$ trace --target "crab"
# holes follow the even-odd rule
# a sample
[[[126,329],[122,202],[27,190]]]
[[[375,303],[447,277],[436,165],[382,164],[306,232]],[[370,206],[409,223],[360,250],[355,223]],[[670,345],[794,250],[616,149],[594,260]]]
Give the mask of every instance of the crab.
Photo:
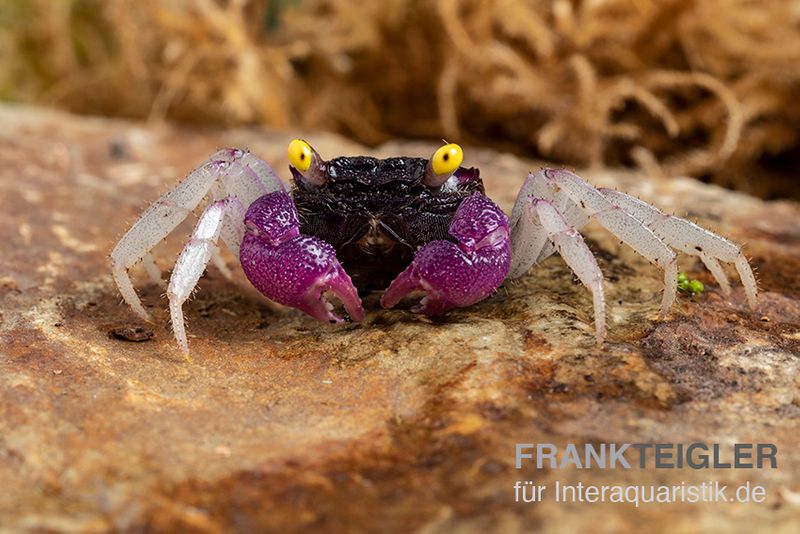
[[[647,203],[619,191],[595,188],[568,169],[546,168],[530,173],[519,191],[510,219],[485,193],[478,169],[462,167],[463,150],[452,142],[438,148],[430,158],[404,157],[339,157],[325,161],[304,139],[290,142],[288,153],[294,188],[289,188],[264,161],[246,150],[231,148],[218,151],[170,191],[151,204],[115,246],[111,254],[113,277],[125,302],[144,320],[150,320],[129,278],[129,269],[141,261],[154,281],[162,278],[150,252],[207,198],[207,204],[172,271],[167,292],[173,331],[182,351],[189,351],[182,307],[211,260],[228,278],[231,274],[218,252],[219,239],[238,257],[246,278],[268,299],[302,311],[321,322],[342,323],[327,295],[338,299],[352,321],[362,321],[365,315],[360,296],[374,289],[385,289],[379,303],[385,308],[392,308],[408,295],[422,293],[422,300],[410,311],[430,315],[441,314],[453,308],[470,306],[489,297],[508,279],[524,276],[533,266],[557,252],[592,294],[596,342],[601,345],[606,335],[603,274],[578,230],[593,220],[663,270],[664,288],[659,315],[663,317],[675,299],[678,283],[676,251],[699,257],[715,278],[725,295],[732,289],[720,262],[735,264],[751,309],[756,307],[757,287],[753,273],[739,246],[687,220],[664,213]]]

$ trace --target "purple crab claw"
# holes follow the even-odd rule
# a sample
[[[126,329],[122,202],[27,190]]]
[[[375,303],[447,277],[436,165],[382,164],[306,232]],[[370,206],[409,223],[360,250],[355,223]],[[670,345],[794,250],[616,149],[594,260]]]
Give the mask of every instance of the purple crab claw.
[[[364,313],[358,293],[351,280],[339,263],[334,259],[330,270],[323,276],[319,276],[309,284],[308,288],[300,299],[288,299],[284,304],[293,306],[322,322],[340,323],[344,320],[333,313],[333,305],[325,298],[324,294],[327,290],[339,299],[352,319],[361,322],[364,318]]]
[[[296,210],[290,196],[283,192],[275,192],[261,197],[252,204],[245,215],[245,233],[240,251],[240,259],[243,270],[250,281],[258,290],[273,301],[298,309],[323,322],[340,323],[343,319],[333,313],[333,307],[324,294],[329,292],[338,298],[352,319],[356,321],[364,320],[364,312],[357,291],[350,278],[337,260],[334,247],[319,238],[300,234]]]
[[[435,315],[456,307],[465,307],[480,301],[492,294],[505,278],[510,266],[510,247],[508,221],[506,216],[497,206],[484,196],[476,194],[464,200],[458,210],[448,231],[459,243],[440,240],[430,242],[418,250],[412,263],[388,286],[381,299],[381,306],[391,308],[407,295],[417,291],[425,292],[424,298],[410,311],[430,315]]]

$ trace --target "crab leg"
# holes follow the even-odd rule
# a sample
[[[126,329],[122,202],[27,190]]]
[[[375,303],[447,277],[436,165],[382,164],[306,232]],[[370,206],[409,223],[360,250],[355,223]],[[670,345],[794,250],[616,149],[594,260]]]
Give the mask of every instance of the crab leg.
[[[540,219],[529,214],[529,205],[520,209],[520,217],[513,226],[511,231],[512,253],[512,261],[509,273],[509,278],[517,278],[524,275],[536,263],[545,250],[552,250],[553,245],[548,241],[547,234],[542,225]],[[529,198],[525,197],[525,202],[530,202]]]
[[[550,201],[562,215],[569,226],[577,230],[583,228],[590,219],[579,207],[572,203],[566,193],[562,190],[557,191],[537,174],[530,173],[519,192],[510,219],[510,224],[512,235],[512,263],[508,278],[517,278],[526,274],[531,267],[547,258],[555,252],[554,244],[548,238],[537,217],[524,216],[529,213],[531,199],[538,198]]]
[[[555,196],[556,201],[553,204],[562,216],[569,226],[579,231],[588,224],[590,217],[578,206],[571,201],[564,191],[558,191]],[[555,251],[555,247],[551,241],[548,241],[536,260],[537,264],[552,255]],[[558,202],[561,198],[565,202],[560,206]]]
[[[709,271],[710,271],[719,285],[724,295],[729,296],[732,290],[727,276],[717,259],[704,252],[698,254],[701,260]],[[665,238],[664,240],[668,242]]]
[[[568,224],[566,220],[550,201],[542,199],[533,199],[529,204],[530,218],[539,220],[548,238],[554,245],[560,255],[582,282],[592,292],[594,307],[596,338],[598,345],[602,343],[606,333],[605,320],[605,304],[603,284],[603,276],[594,256],[585,243],[579,232]]]
[[[718,261],[734,263],[742,281],[749,305],[754,310],[756,306],[757,286],[752,270],[740,248],[731,242],[687,220],[666,214],[654,207],[638,199],[624,193],[607,189],[600,189],[601,193],[612,202],[639,220],[670,246],[687,254],[699,257],[714,276],[725,294],[730,294],[730,284]]]
[[[635,251],[660,267],[664,272],[664,289],[660,313],[664,316],[675,299],[677,292],[677,256],[654,232],[635,217],[610,201],[604,194],[569,171],[554,169],[545,169],[534,174],[534,179],[545,180],[566,193],[574,204],[578,205],[586,214],[622,241],[632,247]]]
[[[157,284],[161,285],[163,282],[161,271],[155,263],[153,258],[151,254],[147,252],[142,259],[142,263],[151,279],[151,281]]]
[[[211,203],[203,212],[196,225],[191,238],[182,251],[172,273],[167,292],[169,298],[170,312],[175,336],[182,350],[188,353],[188,344],[185,329],[182,306],[193,290],[211,258],[215,254],[221,229],[226,219],[235,225],[243,226],[244,208],[239,200],[234,196]]]
[[[233,275],[231,271],[228,267],[221,255],[218,247],[215,247],[212,252],[211,261],[224,277],[229,280],[232,280]]]
[[[151,204],[115,246],[111,254],[113,277],[124,299],[141,319],[150,320],[137,295],[128,274],[128,270],[144,258],[145,265],[152,278],[157,271],[155,264],[146,259],[148,252],[178,226],[199,204],[218,180],[223,181],[223,188],[246,205],[259,196],[270,191],[286,189],[266,163],[249,153],[238,149],[225,149],[216,153],[179,183],[176,187]],[[238,252],[238,246],[233,232],[230,228],[223,234],[227,245]]]
[[[555,193],[544,181],[535,179],[535,174],[529,174],[518,194],[510,219],[512,251],[512,260],[508,278],[517,278],[523,275],[537,262],[539,257],[546,248],[551,248],[552,244],[547,240],[547,235],[538,217],[530,216],[530,198],[536,198],[545,199],[551,201],[555,201]]]

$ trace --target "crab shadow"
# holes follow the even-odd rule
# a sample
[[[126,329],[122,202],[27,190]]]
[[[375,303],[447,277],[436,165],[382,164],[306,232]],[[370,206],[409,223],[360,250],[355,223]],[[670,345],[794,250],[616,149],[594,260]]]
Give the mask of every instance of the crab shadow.
[[[194,295],[182,305],[190,341],[201,338],[235,349],[236,345],[263,342],[292,342],[304,339],[314,340],[329,344],[350,340],[354,330],[379,330],[388,333],[399,327],[424,324],[442,327],[470,322],[471,316],[486,314],[486,307],[494,308],[498,297],[493,297],[470,308],[453,310],[445,314],[433,317],[410,312],[422,295],[407,297],[395,308],[387,310],[380,306],[381,291],[372,291],[362,297],[367,319],[361,322],[353,322],[345,315],[345,323],[334,325],[318,322],[299,311],[273,303],[244,282],[228,280],[215,270],[209,270],[202,276]],[[82,311],[69,306],[63,313],[71,317],[82,315],[100,335],[111,339],[122,346],[149,345],[154,342],[170,344],[174,343],[168,304],[164,287],[150,282],[140,282],[136,288],[144,306],[151,315],[152,322],[144,322],[135,315],[121,299],[113,284],[106,285],[92,297],[91,306]],[[332,299],[338,313],[343,312],[339,302]],[[174,356],[167,359],[179,358],[177,348]],[[169,354],[160,354],[159,358],[167,358]]]

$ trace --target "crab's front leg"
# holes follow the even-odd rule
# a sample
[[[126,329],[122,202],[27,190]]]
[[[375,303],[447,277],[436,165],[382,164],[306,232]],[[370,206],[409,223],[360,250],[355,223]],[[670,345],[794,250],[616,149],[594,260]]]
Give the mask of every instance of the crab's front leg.
[[[123,298],[138,316],[149,321],[149,315],[142,305],[127,271],[142,259],[152,280],[161,282],[161,274],[149,252],[176,228],[208,195],[211,190],[215,191],[215,200],[221,200],[227,197],[235,198],[245,206],[260,196],[270,191],[285,190],[285,186],[266,163],[249,152],[234,148],[229,148],[217,152],[180,182],[176,187],[152,203],[118,242],[111,253],[112,274]],[[235,227],[242,221],[223,217],[219,220],[221,236],[229,248],[238,252]],[[207,220],[212,221],[223,202],[213,209]],[[223,264],[216,258],[216,246],[210,257],[219,265]]]
[[[260,197],[248,209],[244,217],[245,231],[240,251],[241,266],[248,279],[259,291],[272,300],[298,309],[321,321],[335,323],[343,321],[332,312],[333,308],[322,293],[329,291],[338,297],[351,317],[358,321],[363,320],[364,314],[360,299],[351,280],[338,261],[333,247],[321,239],[300,233],[297,212],[290,196],[281,190]]]
[[[231,230],[231,239],[238,245],[242,237],[244,207],[237,197],[231,196],[211,203],[203,212],[196,225],[191,238],[182,251],[171,275],[167,293],[170,305],[170,312],[174,334],[179,345],[184,352],[188,352],[188,344],[182,308],[183,304],[192,293],[208,264],[218,253],[217,242],[226,223]]]
[[[456,213],[448,231],[457,242],[438,240],[426,244],[417,251],[413,261],[390,285],[381,298],[381,304],[386,308],[394,307],[404,296],[416,291],[423,291],[426,295],[412,311],[430,315],[438,314],[452,308],[469,306],[486,298],[494,292],[506,278],[510,264],[510,247],[508,218],[494,203],[482,194],[477,193],[463,200]]]

